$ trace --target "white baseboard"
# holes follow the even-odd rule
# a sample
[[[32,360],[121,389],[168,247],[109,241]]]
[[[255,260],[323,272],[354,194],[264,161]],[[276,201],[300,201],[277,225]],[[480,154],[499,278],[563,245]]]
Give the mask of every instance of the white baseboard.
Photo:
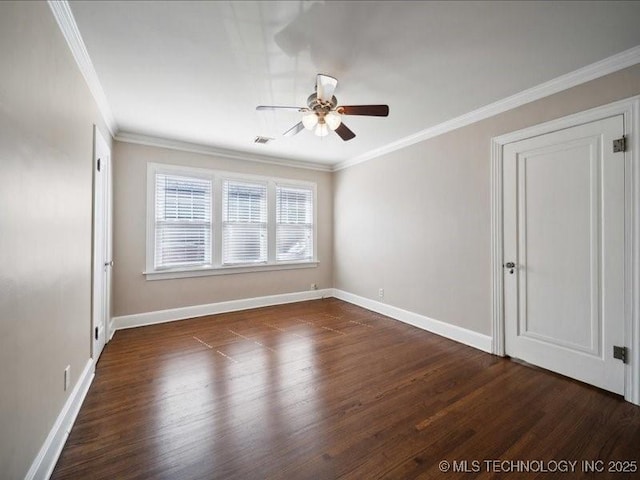
[[[116,317],[112,318],[113,326],[113,331],[117,330],[168,322],[210,315],[244,310],[249,309],[304,301],[324,298],[332,296],[332,289],[324,289],[251,298],[177,308]]]
[[[94,377],[95,365],[93,359],[89,359],[74,388],[64,405],[47,437],[25,477],[25,480],[47,480],[51,475],[67,439]]]
[[[114,318],[112,318],[109,320],[108,327],[108,341],[111,341],[115,332],[115,329]]]
[[[263,307],[330,297],[334,297],[387,316],[422,329],[490,353],[492,349],[492,337],[386,304],[337,289],[330,288],[321,290],[298,292],[268,296],[243,299],[150,312],[116,317],[112,318],[112,331],[180,320],[210,315]]]
[[[470,330],[434,319],[409,311],[337,289],[333,289],[332,296],[345,301],[373,311],[433,333],[478,349],[490,353],[492,352],[492,337]]]

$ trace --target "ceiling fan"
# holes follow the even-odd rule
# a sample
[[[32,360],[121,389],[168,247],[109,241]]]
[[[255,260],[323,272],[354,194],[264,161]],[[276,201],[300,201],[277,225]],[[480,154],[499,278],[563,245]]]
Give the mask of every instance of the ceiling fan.
[[[389,113],[389,105],[372,105],[338,106],[337,98],[333,94],[337,85],[337,79],[328,75],[318,74],[316,80],[316,91],[307,98],[307,107],[271,106],[257,106],[255,110],[275,110],[279,109],[294,110],[302,113],[302,120],[282,135],[291,137],[304,129],[312,130],[318,136],[322,137],[328,135],[330,130],[335,131],[345,142],[352,139],[357,135],[342,122],[342,115],[380,116],[385,118]]]

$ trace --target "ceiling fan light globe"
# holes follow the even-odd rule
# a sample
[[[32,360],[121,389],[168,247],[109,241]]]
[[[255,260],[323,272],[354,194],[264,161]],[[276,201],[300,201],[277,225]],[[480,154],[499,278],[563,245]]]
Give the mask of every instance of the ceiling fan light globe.
[[[318,116],[313,112],[309,112],[305,114],[304,114],[302,118],[302,122],[305,128],[309,130],[313,130],[313,129],[318,123]]]
[[[314,132],[316,136],[322,137],[327,136],[329,132],[329,129],[326,123],[319,123],[316,127]]]
[[[325,114],[325,121],[328,126],[331,130],[335,130],[340,126],[341,122],[341,115],[338,113],[334,111],[330,111],[326,116]]]

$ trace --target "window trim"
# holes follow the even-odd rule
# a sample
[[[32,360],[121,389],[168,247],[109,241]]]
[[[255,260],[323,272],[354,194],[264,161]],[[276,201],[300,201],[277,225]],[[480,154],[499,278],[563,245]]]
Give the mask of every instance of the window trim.
[[[306,268],[315,268],[320,264],[317,255],[317,186],[315,182],[285,178],[264,176],[187,166],[147,162],[146,259],[144,274],[147,280],[156,280],[208,276]],[[211,228],[211,265],[189,267],[185,266],[154,269],[155,243],[155,173],[161,173],[190,176],[209,179],[212,183]],[[267,184],[267,262],[259,263],[226,265],[222,264],[222,222],[223,214],[222,187],[225,180],[247,181]],[[297,261],[276,261],[276,186],[286,186],[311,189],[313,197],[313,254],[311,260]]]

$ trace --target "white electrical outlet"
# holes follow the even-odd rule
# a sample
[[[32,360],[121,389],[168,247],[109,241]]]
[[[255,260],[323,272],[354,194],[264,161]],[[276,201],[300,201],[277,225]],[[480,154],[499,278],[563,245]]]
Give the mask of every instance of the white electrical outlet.
[[[64,371],[64,391],[67,391],[69,387],[70,377],[70,365],[67,365],[67,366]]]
[[[384,289],[382,288],[380,288],[378,292],[379,299],[380,298],[384,298]]]
[[[310,289],[313,290],[317,290],[317,285],[316,283],[312,283],[310,286]]]

